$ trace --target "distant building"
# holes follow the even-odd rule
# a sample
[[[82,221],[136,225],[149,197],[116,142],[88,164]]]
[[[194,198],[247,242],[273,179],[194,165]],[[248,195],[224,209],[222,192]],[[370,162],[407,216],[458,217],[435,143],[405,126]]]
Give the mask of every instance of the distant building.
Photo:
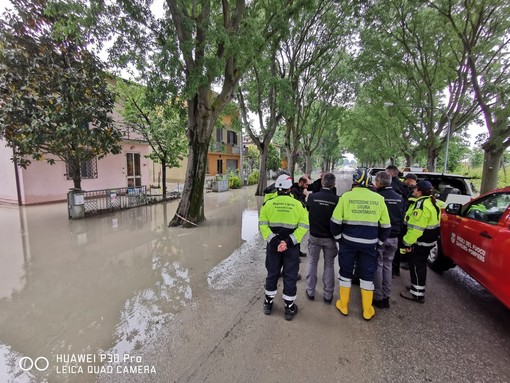
[[[221,119],[221,127],[216,127],[211,137],[207,159],[206,175],[213,176],[226,173],[229,171],[239,171],[240,166],[241,150],[242,145],[239,132],[235,131],[232,127],[232,123],[233,117],[227,116]],[[167,169],[167,182],[184,182],[187,165],[187,158],[185,157],[180,163],[179,167]],[[161,173],[161,165],[155,163],[151,176],[151,185],[158,185]]]

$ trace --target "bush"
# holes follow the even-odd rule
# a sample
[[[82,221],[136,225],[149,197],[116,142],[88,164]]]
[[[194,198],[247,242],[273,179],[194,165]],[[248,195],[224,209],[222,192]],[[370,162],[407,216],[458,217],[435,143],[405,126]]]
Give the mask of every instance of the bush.
[[[237,189],[241,188],[241,178],[236,174],[231,174],[229,180],[229,188],[232,189]]]
[[[259,172],[260,171],[256,170],[249,174],[248,179],[248,184],[251,185],[258,184],[259,178]]]

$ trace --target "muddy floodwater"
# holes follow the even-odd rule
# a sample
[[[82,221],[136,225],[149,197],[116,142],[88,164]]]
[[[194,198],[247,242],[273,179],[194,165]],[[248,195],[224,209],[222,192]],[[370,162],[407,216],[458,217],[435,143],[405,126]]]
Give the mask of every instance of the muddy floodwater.
[[[196,229],[168,228],[167,224],[175,212],[178,200],[74,221],[67,220],[66,204],[57,204],[23,207],[0,205],[0,382],[55,382],[94,381],[106,368],[151,369],[150,364],[135,359],[136,351],[154,339],[162,327],[193,301],[196,295],[207,288],[211,270],[245,242],[257,236],[257,214],[262,198],[254,196],[254,186],[222,193],[207,193],[205,210],[207,221]]]

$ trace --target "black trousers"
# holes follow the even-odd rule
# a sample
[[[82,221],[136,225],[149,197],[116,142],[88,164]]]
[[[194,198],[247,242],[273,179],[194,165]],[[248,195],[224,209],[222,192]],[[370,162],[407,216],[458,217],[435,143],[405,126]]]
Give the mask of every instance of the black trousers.
[[[283,280],[284,284],[283,295],[283,299],[292,301],[295,300],[297,292],[296,282],[299,269],[299,245],[295,245],[289,248],[284,252],[278,252],[276,247],[273,247],[268,244],[267,248],[266,259],[267,276],[266,279],[265,288],[266,292],[276,292],[278,280],[283,266]]]
[[[410,292],[414,295],[420,297],[424,297],[425,291],[426,280],[427,272],[427,259],[432,248],[433,247],[414,245],[411,252],[408,255],[409,266],[410,272],[411,288]]]

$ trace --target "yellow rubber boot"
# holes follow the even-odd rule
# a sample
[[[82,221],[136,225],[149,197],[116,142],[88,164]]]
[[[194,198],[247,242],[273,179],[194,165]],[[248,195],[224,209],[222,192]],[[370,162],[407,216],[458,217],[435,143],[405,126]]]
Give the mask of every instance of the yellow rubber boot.
[[[350,296],[350,292],[351,288],[344,287],[340,286],[339,291],[339,296],[340,294],[339,300],[336,301],[336,306],[339,311],[344,315],[347,316],[348,314],[348,307]]]
[[[361,289],[362,304],[363,310],[363,318],[368,321],[369,320],[373,317],[375,316],[375,310],[373,306],[372,305],[374,292],[369,290]]]

